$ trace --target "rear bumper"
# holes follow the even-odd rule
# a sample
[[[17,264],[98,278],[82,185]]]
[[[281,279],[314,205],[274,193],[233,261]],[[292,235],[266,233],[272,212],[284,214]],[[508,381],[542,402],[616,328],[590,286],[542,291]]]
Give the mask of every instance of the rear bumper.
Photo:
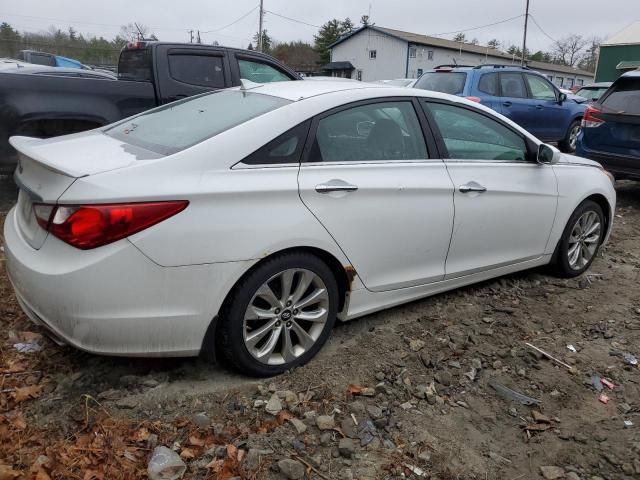
[[[250,266],[245,262],[177,267],[161,267],[151,261],[126,239],[94,250],[80,251],[49,235],[41,250],[35,250],[27,244],[17,227],[15,208],[9,212],[4,227],[5,249],[8,274],[19,302],[26,314],[36,323],[43,325],[58,339],[77,348],[93,353],[123,356],[190,356],[199,354],[208,326],[217,313],[227,293],[240,275]]]
[[[587,148],[582,141],[578,143],[576,155],[591,159],[598,162],[608,171],[616,176],[640,180],[640,157],[629,155],[623,155]]]

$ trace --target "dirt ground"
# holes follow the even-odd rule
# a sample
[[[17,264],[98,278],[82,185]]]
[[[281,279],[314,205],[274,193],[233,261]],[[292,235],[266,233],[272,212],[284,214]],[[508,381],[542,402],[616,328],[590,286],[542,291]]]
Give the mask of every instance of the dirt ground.
[[[520,479],[559,478],[591,480],[640,479],[640,369],[625,352],[640,358],[640,183],[619,183],[614,233],[587,276],[569,281],[556,279],[543,271],[528,271],[398,307],[337,327],[322,353],[307,366],[273,379],[257,381],[195,359],[115,359],[89,355],[51,342],[20,312],[4,270],[4,253],[0,251],[0,480],[18,478],[93,480],[147,478],[147,465],[155,447],[163,445],[177,452],[186,466],[185,479],[227,478],[260,479],[303,478],[328,479]],[[501,384],[540,402],[532,407],[502,396],[492,385]],[[7,180],[0,185],[0,220],[4,219],[14,196]],[[35,343],[43,347],[39,352],[18,353],[15,343]],[[569,365],[571,369],[546,358],[526,345],[527,341]],[[598,400],[602,392],[609,403]]]

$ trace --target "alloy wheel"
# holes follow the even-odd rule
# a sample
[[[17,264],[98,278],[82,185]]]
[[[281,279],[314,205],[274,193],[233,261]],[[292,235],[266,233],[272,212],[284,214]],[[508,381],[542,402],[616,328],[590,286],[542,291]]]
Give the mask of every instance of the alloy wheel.
[[[574,152],[577,146],[577,140],[581,130],[581,126],[579,124],[575,124],[571,129],[569,136],[569,145]]]
[[[568,243],[568,262],[570,267],[574,270],[581,270],[592,260],[597,250],[600,240],[602,227],[599,215],[595,211],[589,210],[582,214],[573,226]]]
[[[304,269],[287,269],[271,277],[256,291],[248,305],[244,315],[243,335],[246,348],[253,357],[262,363],[270,365],[280,365],[292,362],[313,347],[323,331],[329,315],[329,295],[326,286],[320,277],[312,271]]]

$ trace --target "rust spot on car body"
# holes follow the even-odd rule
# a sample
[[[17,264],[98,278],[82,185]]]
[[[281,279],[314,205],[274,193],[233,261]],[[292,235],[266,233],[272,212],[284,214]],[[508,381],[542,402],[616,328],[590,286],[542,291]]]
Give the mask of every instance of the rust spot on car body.
[[[348,265],[344,267],[346,275],[347,275],[348,283],[348,290],[351,290],[352,284],[353,281],[357,274],[356,270],[355,269],[352,265]]]

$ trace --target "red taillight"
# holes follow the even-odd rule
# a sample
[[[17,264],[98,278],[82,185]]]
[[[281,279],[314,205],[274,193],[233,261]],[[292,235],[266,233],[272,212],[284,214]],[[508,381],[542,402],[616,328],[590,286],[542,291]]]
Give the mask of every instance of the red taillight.
[[[34,211],[39,224],[56,237],[77,248],[85,250],[94,248],[108,244],[132,235],[156,224],[184,210],[188,206],[188,201],[169,201],[167,202],[156,202],[106,205],[61,205],[53,208],[48,205],[34,205]],[[48,217],[44,219],[46,212],[45,206],[50,208]]]
[[[587,107],[587,108],[584,114],[582,122],[582,128],[593,128],[598,127],[606,122],[597,116],[601,111],[601,110],[591,105]]]
[[[480,97],[472,96],[467,96],[466,99],[476,103],[481,103],[481,99]]]

